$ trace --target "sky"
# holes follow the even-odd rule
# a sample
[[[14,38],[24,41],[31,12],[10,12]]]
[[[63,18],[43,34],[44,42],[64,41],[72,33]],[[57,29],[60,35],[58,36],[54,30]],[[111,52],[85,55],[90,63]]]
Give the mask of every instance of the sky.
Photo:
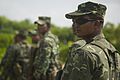
[[[0,0],[0,16],[5,16],[10,19],[12,20],[16,20],[18,21],[22,20],[27,19],[31,20],[33,23],[36,19],[37,21],[38,16],[50,16],[51,18],[51,22],[56,25],[59,26],[71,26],[72,22],[71,20],[65,18],[65,14],[73,11],[77,10],[78,5],[84,2],[89,1],[87,0]],[[107,6],[106,16],[105,17],[105,23],[107,22],[111,22],[115,24],[116,24],[120,23],[120,0],[88,0],[91,1],[98,2]]]

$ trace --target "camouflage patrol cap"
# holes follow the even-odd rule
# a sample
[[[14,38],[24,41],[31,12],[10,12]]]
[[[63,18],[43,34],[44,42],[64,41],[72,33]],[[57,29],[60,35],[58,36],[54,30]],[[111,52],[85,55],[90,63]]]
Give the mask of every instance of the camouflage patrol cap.
[[[27,37],[28,35],[28,31],[26,30],[21,29],[23,30],[19,30],[17,34],[21,36]]]
[[[76,17],[89,14],[94,14],[99,17],[104,18],[104,17],[106,10],[107,9],[105,5],[100,4],[92,2],[88,1],[90,2],[81,3],[83,4],[78,5],[78,10],[77,10],[74,12],[69,13],[65,15],[66,18],[71,19],[75,17]]]
[[[39,16],[37,21],[33,22],[36,24],[38,24],[42,25],[48,23],[50,24],[51,20],[51,18],[46,16]]]
[[[29,33],[30,36],[33,36],[38,34],[37,31],[38,30],[30,30]]]

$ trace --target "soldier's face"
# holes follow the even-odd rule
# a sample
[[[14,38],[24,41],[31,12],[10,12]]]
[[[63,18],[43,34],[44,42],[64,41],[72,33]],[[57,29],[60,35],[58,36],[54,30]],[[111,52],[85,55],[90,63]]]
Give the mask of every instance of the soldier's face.
[[[41,25],[38,24],[38,25],[37,29],[38,27],[38,33],[40,34],[44,34],[49,31],[48,30],[47,24]]]
[[[14,42],[17,43],[21,41],[21,39],[17,34],[14,38]]]
[[[39,35],[33,35],[32,38],[32,42],[34,42],[32,43],[37,42],[41,39]]]
[[[92,34],[95,30],[95,20],[94,19],[90,19],[89,16],[85,16],[83,17],[75,18],[71,21],[73,21],[72,30],[73,28],[73,33],[79,37],[84,37],[84,36]]]

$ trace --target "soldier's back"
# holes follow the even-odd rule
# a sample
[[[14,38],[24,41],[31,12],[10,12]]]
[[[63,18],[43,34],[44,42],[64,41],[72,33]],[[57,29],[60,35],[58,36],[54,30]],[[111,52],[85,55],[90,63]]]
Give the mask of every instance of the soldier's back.
[[[10,80],[14,80],[13,76],[14,76],[12,65],[13,65],[13,61],[14,61],[12,57],[15,50],[15,45],[13,44],[14,45],[10,45],[6,50],[6,52],[1,62],[1,76],[3,79],[4,80],[4,79],[7,80],[9,77]]]
[[[26,42],[21,42],[17,44],[16,45],[16,49],[15,58],[14,65],[13,69],[14,67],[14,72],[16,75],[17,80],[22,80],[20,79],[24,80],[27,80],[28,74],[27,76],[28,72],[28,71],[30,64],[29,60],[30,62],[30,49],[31,49],[30,45]]]

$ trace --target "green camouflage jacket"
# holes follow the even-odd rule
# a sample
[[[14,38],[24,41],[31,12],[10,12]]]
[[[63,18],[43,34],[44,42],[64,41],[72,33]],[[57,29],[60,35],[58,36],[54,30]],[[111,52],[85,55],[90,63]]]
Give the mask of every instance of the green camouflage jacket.
[[[16,44],[16,50],[15,57],[14,70],[15,73],[18,77],[17,76],[18,80],[27,80],[29,67],[30,65],[30,51],[31,47],[28,43],[24,41],[25,42],[23,42]]]
[[[8,59],[6,59],[6,63],[5,67],[10,68],[9,70],[12,70],[8,73],[12,75],[9,75],[9,77],[13,77],[9,80],[27,80],[27,74],[29,73],[27,73],[29,65],[30,54],[29,50],[30,52],[30,45],[26,42],[24,41],[22,42],[14,44],[10,49],[9,48],[7,52],[9,52],[9,54],[6,58]]]
[[[46,73],[48,70],[50,66],[50,64],[51,64],[55,65],[56,63],[56,56],[57,56],[59,52],[58,48],[59,48],[58,42],[59,43],[57,36],[53,35],[51,32],[47,32],[49,33],[45,34],[44,38],[40,41],[40,44],[38,49],[36,55],[34,63],[34,67],[35,69],[34,74],[35,78],[39,80],[40,78],[40,76],[41,74],[46,75]]]
[[[11,52],[13,51],[14,47],[14,45],[12,45],[8,46],[8,48],[6,49],[6,53],[5,53],[3,58],[2,58],[0,66],[0,70],[1,74],[0,74],[2,78],[2,79],[7,80],[9,77],[10,79],[11,80],[13,79],[11,79],[12,77],[13,73],[12,64],[10,65],[9,61],[10,61],[9,57],[11,56]]]
[[[116,79],[110,79],[110,77],[113,78],[113,76],[110,71],[116,70],[115,69],[114,65],[113,61],[114,62],[112,58],[112,55],[109,54],[108,49],[113,52],[116,51],[114,47],[105,39],[103,35],[99,35],[95,37],[92,42],[88,43],[87,43],[83,40],[79,40],[74,43],[70,49],[69,56],[68,54],[68,59],[63,70],[63,74],[62,75],[61,80],[118,80]],[[101,45],[105,47],[103,47],[101,49]],[[119,69],[118,71],[120,70],[120,66],[118,69]],[[108,59],[109,56],[109,61]],[[113,62],[113,66],[112,64]],[[111,65],[111,69],[110,67]],[[120,58],[119,59],[120,61]],[[119,80],[120,78],[118,79]]]

